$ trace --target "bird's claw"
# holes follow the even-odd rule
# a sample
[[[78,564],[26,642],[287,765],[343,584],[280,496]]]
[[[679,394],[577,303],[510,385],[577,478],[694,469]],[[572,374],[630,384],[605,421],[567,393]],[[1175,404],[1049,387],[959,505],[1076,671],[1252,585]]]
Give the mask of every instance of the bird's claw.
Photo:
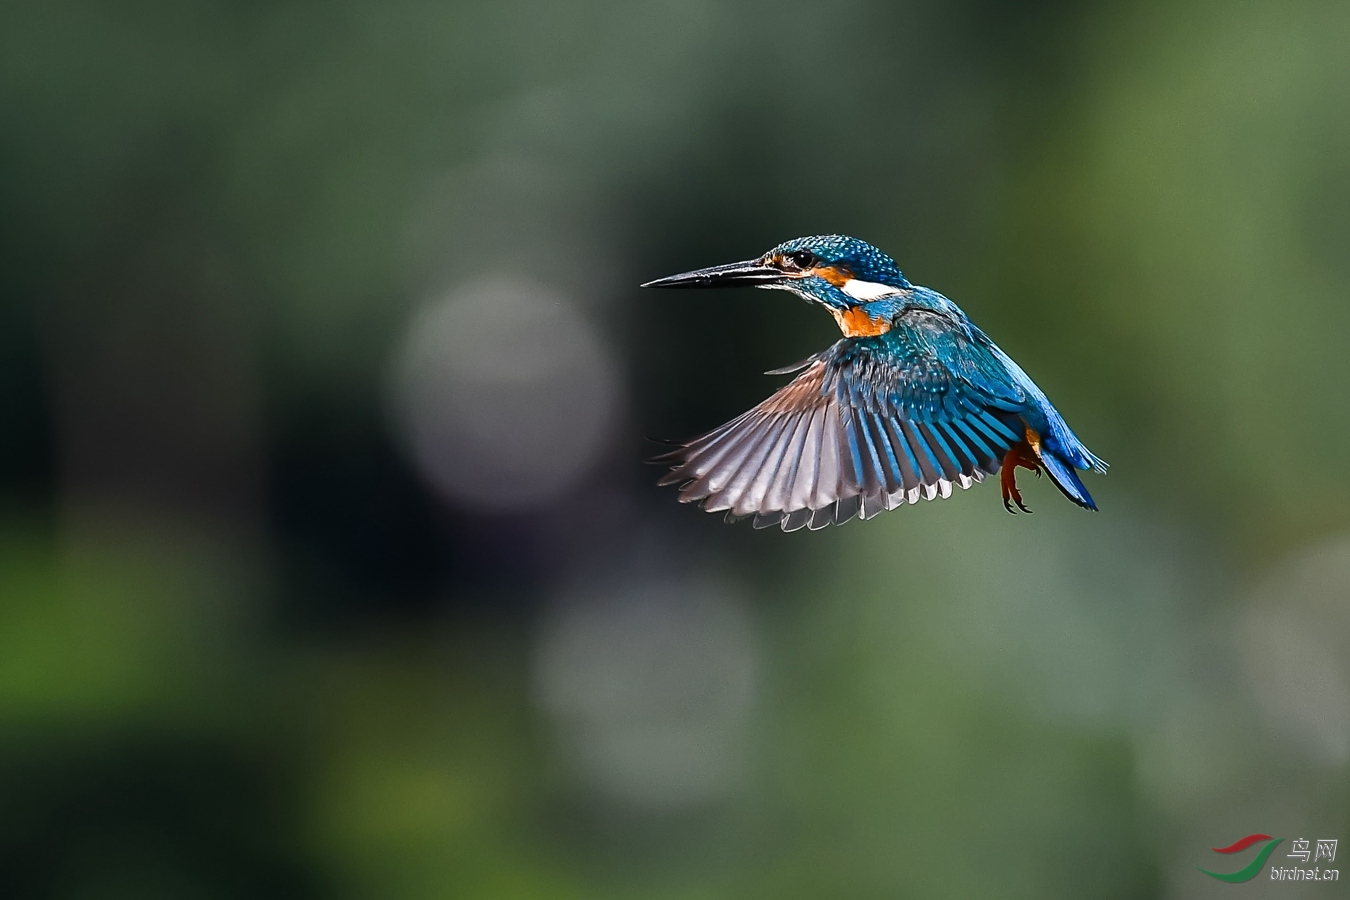
[[[1028,445],[1022,444],[1009,450],[1004,459],[1000,474],[1003,502],[1005,509],[1013,515],[1019,511],[1027,513],[1033,513],[1024,503],[1014,480],[1017,467],[1032,469],[1039,478],[1041,473],[1039,463]]]
[[[1030,514],[1034,512],[1024,504],[1019,493],[1014,486],[1011,491],[1005,493],[1003,499],[1003,504],[1006,510],[1011,514],[1015,514],[1019,511]],[[1015,503],[1016,509],[1013,508]]]

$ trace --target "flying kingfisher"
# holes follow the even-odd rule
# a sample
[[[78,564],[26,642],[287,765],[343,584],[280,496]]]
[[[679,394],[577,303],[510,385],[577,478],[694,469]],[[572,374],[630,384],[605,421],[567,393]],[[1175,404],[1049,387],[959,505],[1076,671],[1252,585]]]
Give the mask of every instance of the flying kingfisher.
[[[784,532],[844,523],[856,515],[866,519],[902,504],[951,496],[953,483],[964,489],[998,471],[1005,509],[1027,511],[1014,479],[1018,467],[1045,473],[1068,499],[1089,511],[1098,509],[1075,470],[1106,471],[1107,465],[1081,443],[1035,383],[948,298],[908,281],[890,257],[864,241],[838,234],[798,238],[779,245],[757,259],[696,270],[648,282],[642,287],[665,288],[755,287],[784,290],[826,307],[845,336],[831,347],[795,365],[771,371],[771,375],[799,373],[795,379],[742,416],[656,459],[673,467],[660,484],[681,484],[680,499],[735,518],[753,516],[755,528],[780,525]]]

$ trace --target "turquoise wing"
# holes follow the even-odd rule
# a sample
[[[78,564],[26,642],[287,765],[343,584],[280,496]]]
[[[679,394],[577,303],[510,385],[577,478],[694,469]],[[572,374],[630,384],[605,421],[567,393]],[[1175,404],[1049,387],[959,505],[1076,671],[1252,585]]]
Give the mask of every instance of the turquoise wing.
[[[867,518],[900,505],[952,495],[954,486],[965,488],[998,470],[1007,451],[1025,437],[1019,414],[1029,403],[1026,391],[1009,378],[998,358],[974,335],[949,316],[932,310],[910,309],[896,316],[889,331],[873,337],[845,338],[809,361],[797,378],[747,413],[659,458],[673,467],[660,483],[681,485],[680,499],[733,517],[754,516],[756,528],[777,525],[789,531],[841,523],[857,515]]]

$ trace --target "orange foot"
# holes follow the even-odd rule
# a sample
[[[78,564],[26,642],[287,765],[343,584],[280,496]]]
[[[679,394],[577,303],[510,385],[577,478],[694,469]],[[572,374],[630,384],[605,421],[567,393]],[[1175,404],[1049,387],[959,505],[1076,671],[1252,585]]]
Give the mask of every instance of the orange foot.
[[[1004,457],[1000,474],[1003,502],[1009,513],[1016,513],[1013,504],[1023,512],[1032,513],[1030,509],[1025,506],[1015,481],[1015,474],[1018,467],[1030,469],[1040,476],[1041,465],[1030,444],[1024,441],[1012,447]]]

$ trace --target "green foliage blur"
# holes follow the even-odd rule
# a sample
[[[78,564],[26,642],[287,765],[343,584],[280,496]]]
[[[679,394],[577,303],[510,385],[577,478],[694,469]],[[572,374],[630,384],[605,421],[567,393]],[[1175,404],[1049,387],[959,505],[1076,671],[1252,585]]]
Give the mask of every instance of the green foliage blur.
[[[1350,839],[1350,454],[1350,5],[1334,2],[879,2],[328,2],[14,0],[0,6],[0,897],[93,898],[1038,898],[1221,897],[1234,890],[1194,871],[1242,834]],[[1111,472],[1086,479],[1103,512],[1090,516],[1023,474],[1032,516],[1006,516],[993,486],[820,533],[758,532],[679,505],[644,462],[660,439],[698,434],[752,405],[783,381],[758,374],[820,350],[838,336],[828,317],[780,292],[641,293],[642,280],[753,256],[790,236],[855,234],[892,253],[911,280],[945,292],[1030,372]]]

